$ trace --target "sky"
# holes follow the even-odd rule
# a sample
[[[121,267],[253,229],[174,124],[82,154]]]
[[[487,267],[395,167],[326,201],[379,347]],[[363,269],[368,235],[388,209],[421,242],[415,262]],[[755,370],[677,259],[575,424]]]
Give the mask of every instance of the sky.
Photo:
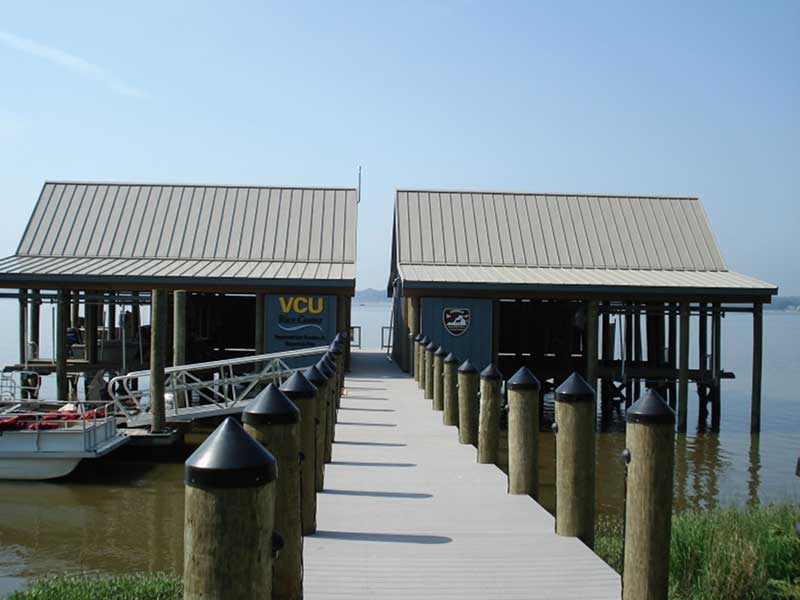
[[[356,186],[358,166],[364,167],[358,231],[358,288],[386,286],[390,259],[393,193],[396,188],[470,189],[511,191],[700,196],[729,267],[779,285],[781,295],[800,295],[800,209],[797,202],[800,171],[800,2],[443,2],[80,2],[2,2],[0,11],[0,256],[14,253],[44,179],[317,186]]]

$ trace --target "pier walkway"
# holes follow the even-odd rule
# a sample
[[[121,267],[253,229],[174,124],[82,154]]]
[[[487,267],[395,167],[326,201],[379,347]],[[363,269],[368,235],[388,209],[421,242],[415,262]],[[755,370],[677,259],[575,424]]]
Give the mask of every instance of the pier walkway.
[[[342,398],[332,463],[326,467],[325,490],[318,495],[318,532],[304,539],[305,598],[342,600],[406,598],[424,599],[615,600],[620,597],[620,577],[577,539],[555,536],[553,518],[529,496],[507,496],[507,476],[495,466],[476,464],[476,448],[458,444],[456,428],[442,425],[442,413],[433,411],[414,381],[378,352],[353,352],[351,376],[347,378],[347,395]]]

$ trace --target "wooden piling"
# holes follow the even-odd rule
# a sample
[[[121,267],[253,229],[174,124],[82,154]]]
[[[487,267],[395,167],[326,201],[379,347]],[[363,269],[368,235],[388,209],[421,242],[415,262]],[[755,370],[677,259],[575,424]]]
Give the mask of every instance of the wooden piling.
[[[496,464],[499,445],[499,434],[501,403],[501,393],[502,373],[491,363],[480,373],[480,404],[478,442],[478,453],[477,462],[483,464]]]
[[[324,490],[324,469],[325,461],[326,433],[328,429],[329,407],[329,396],[326,396],[327,392],[326,386],[327,380],[323,374],[318,370],[316,366],[312,365],[305,370],[304,374],[310,383],[316,387],[317,391],[315,396],[317,405],[317,413],[315,468],[315,488],[318,492]]]
[[[254,354],[259,355],[266,353],[265,336],[266,302],[266,294],[262,293],[256,293],[254,301],[255,318],[254,323]]]
[[[761,391],[762,379],[763,337],[763,307],[761,302],[756,302],[753,306],[753,346],[752,369],[751,417],[751,433],[759,433],[761,420]]]
[[[186,314],[187,292],[182,290],[177,290],[173,292],[173,365],[178,366],[186,364]],[[177,397],[173,399],[179,407],[184,407],[188,405],[187,392],[182,391],[177,393]]]
[[[419,346],[419,377],[417,381],[419,389],[425,391],[426,367],[426,363],[425,359],[427,346],[430,342],[427,336],[423,336]]]
[[[434,383],[434,354],[437,348],[437,346],[431,341],[425,348],[424,358],[425,366],[425,378],[424,399],[433,401]]]
[[[272,575],[276,466],[274,457],[241,428],[235,419],[228,417],[185,462],[184,566],[184,600],[207,600],[213,598],[232,600],[250,600],[254,598],[272,598]]]
[[[598,310],[597,301],[591,300],[587,302],[587,315],[585,333],[586,348],[585,352],[586,366],[586,380],[593,389],[597,389],[598,338]]]
[[[325,360],[321,359],[315,365],[326,381],[323,386],[324,406],[327,412],[325,437],[324,460],[325,463],[330,463],[332,459],[332,448],[334,435],[335,415],[335,405],[332,394],[333,394],[332,388],[335,380],[335,372]]]
[[[40,352],[40,330],[41,306],[42,302],[40,289],[31,290],[30,319],[30,327],[29,340],[33,343],[29,350],[29,358],[39,358]]]
[[[556,496],[556,533],[563,536],[578,537],[589,547],[593,547],[595,520],[595,424],[596,402],[595,392],[579,374],[573,373],[555,390],[556,470],[555,478]]]
[[[623,600],[666,600],[668,592],[674,458],[674,434],[675,414],[655,391],[649,389],[626,413],[626,442],[628,459],[624,551]]]
[[[719,431],[721,416],[721,346],[721,311],[719,302],[712,305],[712,353],[714,386],[712,391],[711,422],[711,427],[712,431]]]
[[[417,354],[418,350],[417,344],[415,343],[419,334],[419,297],[410,297],[408,300],[408,319],[409,335],[414,342],[410,343],[411,357],[409,361],[414,379],[418,379],[418,358]]]
[[[70,302],[70,307],[69,311],[70,317],[70,326],[77,329],[80,327],[79,309],[80,309],[80,290],[73,290],[70,295],[68,291],[68,302]]]
[[[68,400],[69,394],[69,386],[67,370],[67,348],[66,331],[68,326],[69,316],[69,292],[65,290],[59,290],[57,300],[55,333],[56,383],[56,395],[58,401],[64,401]]]
[[[444,375],[444,358],[447,354],[443,347],[439,346],[435,351],[433,357],[433,401],[432,406],[435,411],[444,411],[444,392],[443,387],[444,383],[443,379]]]
[[[316,451],[317,405],[316,396],[317,390],[299,370],[293,374],[280,386],[280,390],[297,406],[301,414],[301,452],[303,456],[301,468],[302,531],[304,535],[313,534],[316,530],[316,512],[317,508],[316,487]]]
[[[421,342],[423,338],[422,334],[417,334],[414,339],[412,347],[413,351],[413,371],[412,373],[414,381],[419,385],[421,376],[420,357],[420,352]]]
[[[508,406],[508,493],[538,496],[538,448],[540,383],[530,370],[522,366],[507,382]]]
[[[478,371],[467,358],[458,368],[458,399],[459,429],[459,443],[466,444],[478,445],[478,427],[479,409],[478,386]]]
[[[165,378],[168,296],[165,289],[153,289],[151,299],[150,365],[150,396],[152,420],[151,432],[159,432],[165,430],[166,420],[164,394],[165,392]],[[93,306],[87,306],[87,316],[96,312]]]
[[[688,302],[680,302],[680,318],[679,325],[680,333],[679,350],[680,354],[679,361],[678,404],[678,432],[686,432],[688,416],[688,396],[689,346],[689,321],[690,315]]]
[[[443,421],[444,425],[455,426],[459,425],[458,398],[458,383],[457,376],[458,360],[451,352],[444,358],[443,397]]]
[[[109,340],[115,340],[117,336],[116,333],[116,292],[109,292],[108,297],[108,315],[107,338]]]
[[[273,568],[273,597],[289,600],[301,600],[303,596],[302,579],[302,542],[300,488],[300,410],[273,384],[269,384],[248,406],[243,413],[244,429],[274,456],[279,466],[276,482],[275,519],[275,530],[283,536],[284,546]]]
[[[28,289],[20,289],[18,298],[19,302],[19,364],[25,364],[27,363],[28,309]]]

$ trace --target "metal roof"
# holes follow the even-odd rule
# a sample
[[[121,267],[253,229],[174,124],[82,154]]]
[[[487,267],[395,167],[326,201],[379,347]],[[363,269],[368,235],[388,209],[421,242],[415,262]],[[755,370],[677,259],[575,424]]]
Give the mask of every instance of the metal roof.
[[[263,285],[265,281],[306,280],[353,285],[355,277],[357,190],[346,188],[312,188],[169,185],[105,183],[46,182],[15,255],[0,261],[0,281],[41,280],[66,281],[89,280],[101,282],[133,280],[152,283],[176,281],[211,282],[219,280]]]
[[[579,287],[642,288],[672,290],[677,288],[706,289],[711,291],[748,290],[760,293],[777,293],[777,287],[728,270],[698,198],[666,197],[536,194],[491,192],[397,190],[395,208],[394,253],[397,273],[407,287],[442,284],[519,286],[573,289]]]

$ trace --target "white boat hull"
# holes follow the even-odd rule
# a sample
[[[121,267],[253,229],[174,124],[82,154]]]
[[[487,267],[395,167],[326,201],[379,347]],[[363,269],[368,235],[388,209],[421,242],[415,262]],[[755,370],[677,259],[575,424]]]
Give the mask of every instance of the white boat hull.
[[[0,457],[0,479],[7,480],[44,480],[62,477],[70,474],[77,466],[82,459],[78,458],[52,457],[22,457],[16,458]]]

